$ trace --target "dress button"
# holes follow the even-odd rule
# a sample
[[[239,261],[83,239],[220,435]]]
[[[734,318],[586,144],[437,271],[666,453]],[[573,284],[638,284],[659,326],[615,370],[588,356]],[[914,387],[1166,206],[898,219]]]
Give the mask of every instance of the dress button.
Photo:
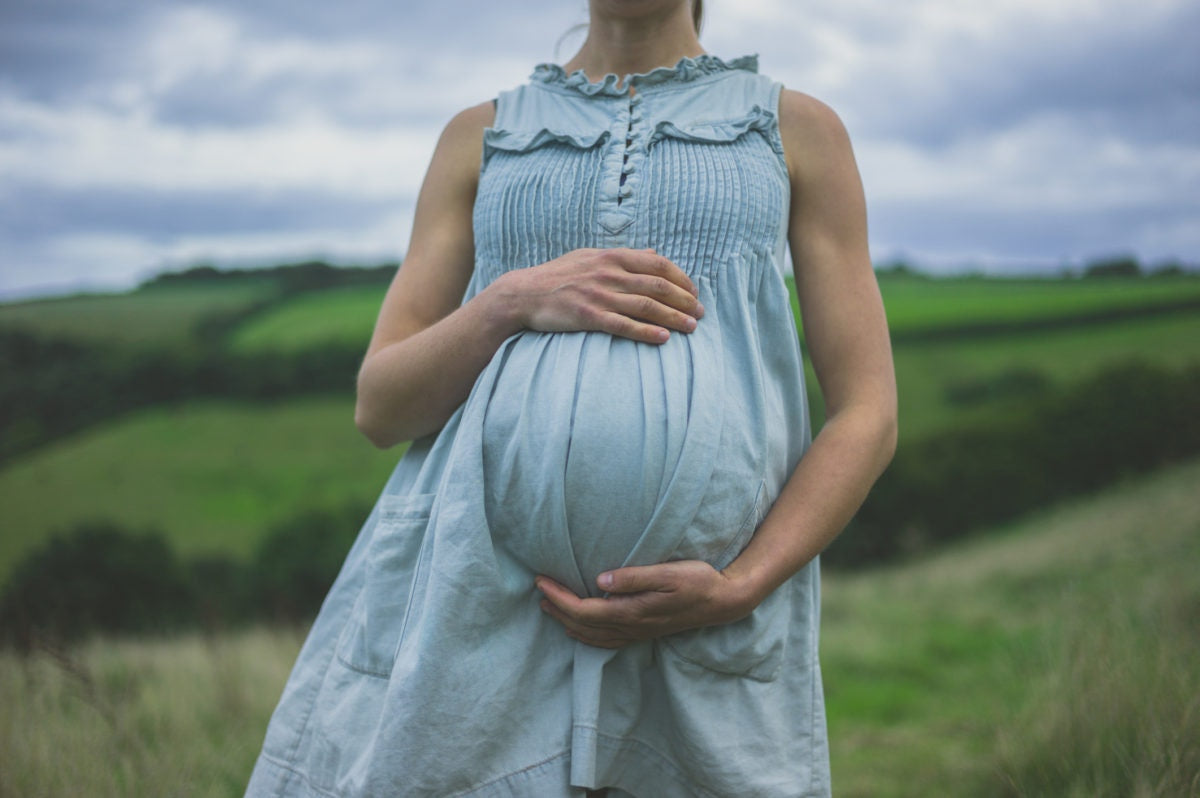
[[[632,193],[632,187],[627,184],[620,188],[619,193],[620,198],[628,198]]]

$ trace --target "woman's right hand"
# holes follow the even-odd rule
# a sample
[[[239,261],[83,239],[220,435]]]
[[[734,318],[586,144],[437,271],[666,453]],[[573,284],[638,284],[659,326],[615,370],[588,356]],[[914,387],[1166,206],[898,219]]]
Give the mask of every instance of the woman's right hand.
[[[642,342],[660,344],[668,340],[671,331],[692,332],[704,312],[695,284],[675,263],[649,249],[639,250],[613,248],[574,250],[544,264],[508,272],[493,282],[487,290],[495,293],[494,300],[506,306],[521,327],[545,332],[598,331]]]
[[[474,269],[473,207],[475,202],[484,130],[494,122],[494,106],[486,101],[455,116],[441,136],[418,199],[409,249],[384,299],[358,378],[355,423],[371,443],[384,448],[437,431],[464,401],[478,377],[505,339],[524,328],[545,331],[598,331],[655,344],[666,341],[671,331],[690,332],[703,312],[690,279],[675,264],[649,250],[611,249],[575,250],[545,264],[507,272],[467,302],[461,303]]]

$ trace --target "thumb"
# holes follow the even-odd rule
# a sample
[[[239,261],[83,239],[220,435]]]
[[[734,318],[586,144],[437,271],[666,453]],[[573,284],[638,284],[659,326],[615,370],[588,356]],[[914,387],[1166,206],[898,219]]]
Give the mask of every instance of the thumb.
[[[599,588],[609,593],[634,593],[667,589],[671,583],[668,572],[669,568],[664,565],[651,565],[647,566],[631,566],[601,573],[596,580]]]

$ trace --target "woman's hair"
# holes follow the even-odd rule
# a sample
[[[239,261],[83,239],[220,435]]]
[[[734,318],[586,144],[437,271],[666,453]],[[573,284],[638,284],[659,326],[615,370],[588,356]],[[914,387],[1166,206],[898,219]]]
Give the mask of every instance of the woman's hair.
[[[693,22],[697,35],[700,33],[703,19],[703,0],[692,0],[692,12]]]

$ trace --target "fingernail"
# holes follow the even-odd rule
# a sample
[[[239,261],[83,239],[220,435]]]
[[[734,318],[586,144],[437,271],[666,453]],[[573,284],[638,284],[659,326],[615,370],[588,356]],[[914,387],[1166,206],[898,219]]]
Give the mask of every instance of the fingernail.
[[[694,331],[697,325],[697,321],[695,318],[689,317],[685,321],[685,327],[689,332]]]
[[[597,579],[598,585],[602,588],[607,590],[612,587],[614,579],[612,573],[604,573],[599,575]]]
[[[664,342],[668,340],[669,336],[669,332],[664,329],[660,329],[655,333],[655,337],[661,342]]]
[[[696,308],[697,314],[697,318],[703,316],[705,312],[704,306],[698,302]]]

